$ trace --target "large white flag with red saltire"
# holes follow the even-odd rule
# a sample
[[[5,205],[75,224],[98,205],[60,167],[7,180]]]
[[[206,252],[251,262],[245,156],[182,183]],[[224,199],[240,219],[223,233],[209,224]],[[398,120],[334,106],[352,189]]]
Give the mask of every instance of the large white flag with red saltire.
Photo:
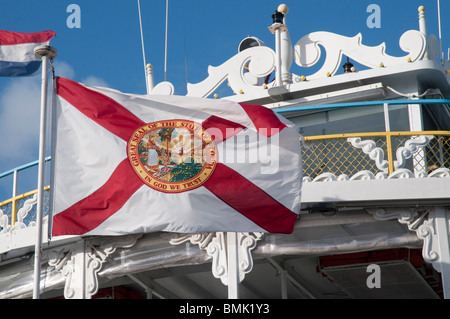
[[[299,135],[294,125],[268,108],[229,101],[179,96],[149,96],[126,94],[110,89],[87,86],[64,78],[57,78],[56,132],[54,155],[53,216],[52,235],[116,235],[162,231],[190,233],[215,231],[292,233],[300,208],[302,166]]]

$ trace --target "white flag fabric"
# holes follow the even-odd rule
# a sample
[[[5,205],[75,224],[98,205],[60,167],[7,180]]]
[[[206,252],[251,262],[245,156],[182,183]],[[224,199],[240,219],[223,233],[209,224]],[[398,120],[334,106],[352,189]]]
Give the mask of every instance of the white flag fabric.
[[[229,101],[179,96],[154,96],[126,94],[111,89],[88,86],[63,78],[57,78],[56,133],[53,145],[54,149],[53,221],[52,235],[117,235],[163,231],[188,233],[205,232],[257,232],[292,233],[300,210],[302,169],[299,134],[294,125],[268,108]]]

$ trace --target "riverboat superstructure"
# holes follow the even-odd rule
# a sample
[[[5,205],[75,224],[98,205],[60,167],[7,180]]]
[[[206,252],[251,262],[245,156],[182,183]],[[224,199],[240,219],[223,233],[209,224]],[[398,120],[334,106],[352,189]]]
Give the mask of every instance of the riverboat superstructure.
[[[405,31],[400,40],[400,45],[407,55],[396,57],[386,54],[384,45],[373,47],[365,46],[361,35],[347,37],[324,31],[307,34],[293,44],[286,20],[288,8],[281,5],[273,16],[274,22],[269,28],[276,40],[274,51],[255,37],[247,37],[239,44],[238,53],[222,64],[208,69],[208,77],[202,82],[187,85],[187,96],[217,98],[216,91],[224,83],[235,93],[222,98],[238,102],[263,105],[286,117],[299,127],[302,138],[302,208],[293,234],[231,233],[201,233],[197,234],[153,233],[113,237],[66,236],[48,239],[49,185],[46,189],[40,287],[43,298],[260,298],[450,298],[450,86],[450,60],[440,60],[436,37],[426,33],[425,8],[419,7],[419,30]],[[31,191],[0,202],[0,298],[31,298],[33,291],[33,262],[36,232],[36,191]],[[166,81],[153,86],[152,69],[150,65],[147,69],[148,94],[174,94],[173,85]],[[324,63],[317,72],[308,76],[291,73],[291,66],[309,67],[319,62]],[[227,249],[233,240],[239,262],[233,263]],[[16,175],[36,162],[4,173],[0,176]],[[325,60],[321,60],[321,50],[326,52]],[[355,69],[356,62],[366,68]]]

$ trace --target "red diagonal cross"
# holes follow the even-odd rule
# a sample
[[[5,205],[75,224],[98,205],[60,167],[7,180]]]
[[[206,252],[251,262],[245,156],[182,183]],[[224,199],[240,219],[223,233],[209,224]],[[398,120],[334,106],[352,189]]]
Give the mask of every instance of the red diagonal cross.
[[[221,163],[217,163],[215,170],[203,186],[224,202],[269,232],[280,233],[291,233],[297,215],[278,202],[257,186],[229,167]],[[76,235],[83,234],[95,228],[121,208],[129,199],[144,183],[135,173],[127,157],[116,168],[104,185],[91,194],[55,216],[53,220],[53,235],[71,234]],[[127,109],[112,99],[98,92],[91,90],[76,82],[62,78],[57,78],[57,94],[68,102],[86,116],[118,137],[127,142],[136,129],[146,124]],[[285,127],[269,109],[244,104],[240,104],[258,128],[267,128],[266,132],[271,132],[270,128],[276,127],[280,130]],[[206,129],[213,128],[222,130],[223,140],[215,139],[216,144],[221,142],[245,128],[240,124],[212,115],[201,124]],[[271,121],[262,121],[262,117],[272,119]],[[235,128],[227,131],[226,128]]]

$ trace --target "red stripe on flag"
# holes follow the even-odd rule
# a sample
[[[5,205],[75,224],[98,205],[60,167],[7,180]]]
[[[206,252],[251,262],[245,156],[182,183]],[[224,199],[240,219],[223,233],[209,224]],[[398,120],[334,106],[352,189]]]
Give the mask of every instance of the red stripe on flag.
[[[202,122],[202,127],[209,133],[214,136],[214,140],[216,144],[220,143],[230,137],[236,134],[246,127],[242,125],[213,115],[209,117],[209,118]],[[217,134],[220,130],[221,135]]]
[[[131,137],[132,133],[138,128],[146,124],[127,109],[112,99],[100,93],[90,89],[76,82],[63,78],[57,78],[57,94],[63,98],[82,113],[98,124],[117,136],[127,142]]]
[[[224,202],[242,214],[267,231],[273,233],[284,233],[289,234],[293,232],[294,226],[298,215],[291,211],[274,199],[260,188],[232,169],[221,163],[217,163],[214,173],[210,177],[203,185]]]
[[[46,42],[50,40],[57,34],[53,31],[46,31],[30,33],[12,32],[10,31],[0,30],[0,45],[11,45],[29,43],[39,43]]]
[[[267,137],[277,134],[287,126],[280,121],[274,112],[270,109],[266,107],[258,105],[239,103],[240,105],[251,119],[259,133]]]
[[[93,193],[73,205],[60,213],[55,215],[53,219],[53,227],[52,232],[53,236],[66,235],[81,235],[95,228],[120,209],[129,199],[144,183],[140,179],[134,172],[127,157],[119,164],[106,183]]]

